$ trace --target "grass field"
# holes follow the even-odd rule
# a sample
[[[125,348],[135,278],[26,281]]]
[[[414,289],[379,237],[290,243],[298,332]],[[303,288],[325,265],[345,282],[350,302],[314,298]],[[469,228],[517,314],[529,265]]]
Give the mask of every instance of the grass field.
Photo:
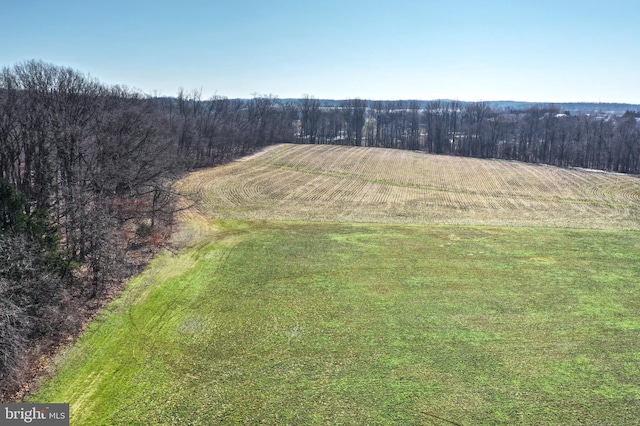
[[[72,424],[410,424],[443,425],[638,424],[640,401],[640,239],[637,232],[637,183],[630,177],[524,165],[516,163],[436,157],[398,151],[374,150],[286,145],[250,159],[188,176],[181,186],[198,204],[184,215],[181,232],[175,237],[176,254],[167,251],[157,258],[89,328],[77,344],[55,359],[52,377],[32,400],[71,403]],[[418,209],[411,201],[414,194],[475,205],[457,215],[458,224],[427,225],[427,214],[409,215]],[[398,221],[368,209],[374,201],[348,186],[349,179],[354,187],[385,186],[381,201],[389,212],[405,211]],[[567,212],[557,212],[555,227],[535,210],[523,219],[525,203],[563,204],[577,212],[575,224]],[[469,226],[501,208],[511,211],[499,220],[523,226]],[[399,163],[386,178],[368,163],[379,155]],[[483,175],[482,169],[497,169],[492,182],[466,188],[460,179]],[[501,185],[505,194],[482,204],[482,195]],[[433,202],[443,215],[464,204]],[[551,176],[538,182],[530,175],[534,170]],[[432,178],[425,178],[414,169],[434,169]],[[575,185],[566,189],[562,180],[573,177]],[[325,155],[332,158],[329,165],[317,166]],[[450,162],[451,172],[441,170],[442,162]],[[450,184],[459,181],[460,196]]]

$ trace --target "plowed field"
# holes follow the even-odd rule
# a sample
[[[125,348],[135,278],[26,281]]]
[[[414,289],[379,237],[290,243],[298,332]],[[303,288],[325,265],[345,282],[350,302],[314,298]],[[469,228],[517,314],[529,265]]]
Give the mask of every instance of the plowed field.
[[[553,227],[640,230],[640,177],[506,161],[439,156],[416,152],[376,148],[323,145],[293,145],[285,144],[269,148],[261,153],[224,166],[192,173],[180,182],[178,189],[196,203],[195,207],[207,217],[217,219],[268,220],[294,220],[332,222],[364,222]]]

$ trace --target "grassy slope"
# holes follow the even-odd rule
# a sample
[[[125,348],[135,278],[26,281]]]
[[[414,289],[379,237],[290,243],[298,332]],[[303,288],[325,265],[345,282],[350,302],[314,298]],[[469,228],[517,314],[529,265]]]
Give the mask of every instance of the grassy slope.
[[[207,237],[200,223],[200,236],[177,255],[161,255],[89,329],[77,345],[61,358],[59,372],[33,399],[40,401],[70,401],[74,424],[271,424],[449,424],[433,415],[463,424],[634,424],[640,399],[640,357],[639,238],[636,232],[516,228],[285,223],[263,222],[224,222]]]

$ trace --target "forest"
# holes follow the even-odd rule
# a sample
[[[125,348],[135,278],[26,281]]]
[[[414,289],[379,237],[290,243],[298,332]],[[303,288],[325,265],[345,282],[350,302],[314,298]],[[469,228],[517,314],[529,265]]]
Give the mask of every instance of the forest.
[[[172,184],[187,171],[225,163],[272,144],[287,142],[396,148],[459,156],[506,159],[635,174],[640,173],[640,114],[632,111],[617,115],[595,112],[591,114],[568,113],[552,105],[536,106],[522,110],[492,108],[485,102],[431,101],[424,105],[416,101],[371,101],[353,98],[331,106],[307,94],[297,100],[282,101],[273,95],[255,95],[250,99],[231,99],[217,95],[203,100],[202,92],[180,90],[176,97],[154,97],[123,86],[108,86],[77,70],[33,60],[1,69],[0,81],[0,400],[10,399],[28,377],[35,363],[59,344],[78,335],[85,323],[121,287],[124,280],[137,272],[171,233],[174,214],[183,207]]]

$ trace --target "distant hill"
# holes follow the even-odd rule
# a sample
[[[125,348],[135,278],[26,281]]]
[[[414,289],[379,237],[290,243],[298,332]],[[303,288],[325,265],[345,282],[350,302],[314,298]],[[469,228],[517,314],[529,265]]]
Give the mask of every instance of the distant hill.
[[[607,112],[612,113],[623,113],[627,111],[640,111],[640,104],[614,103],[584,103],[576,102],[572,103],[538,102],[508,101],[485,101],[490,107],[498,109],[525,110],[535,106],[545,107],[551,105],[557,106],[560,110],[575,113]],[[327,107],[340,106],[343,100],[327,99],[320,99],[322,105]],[[422,109],[430,102],[436,100],[417,100],[420,104]],[[286,102],[296,102],[300,99],[293,98],[281,99]],[[463,105],[476,102],[458,101]],[[449,102],[452,100],[446,99],[440,101]],[[409,100],[402,100],[408,103]]]
[[[640,111],[640,104],[610,103],[536,103],[528,102],[506,101],[489,101],[488,104],[494,108],[511,109],[527,109],[536,106],[544,106],[553,105],[564,111],[588,113],[591,112],[602,112],[623,113],[627,111]]]

